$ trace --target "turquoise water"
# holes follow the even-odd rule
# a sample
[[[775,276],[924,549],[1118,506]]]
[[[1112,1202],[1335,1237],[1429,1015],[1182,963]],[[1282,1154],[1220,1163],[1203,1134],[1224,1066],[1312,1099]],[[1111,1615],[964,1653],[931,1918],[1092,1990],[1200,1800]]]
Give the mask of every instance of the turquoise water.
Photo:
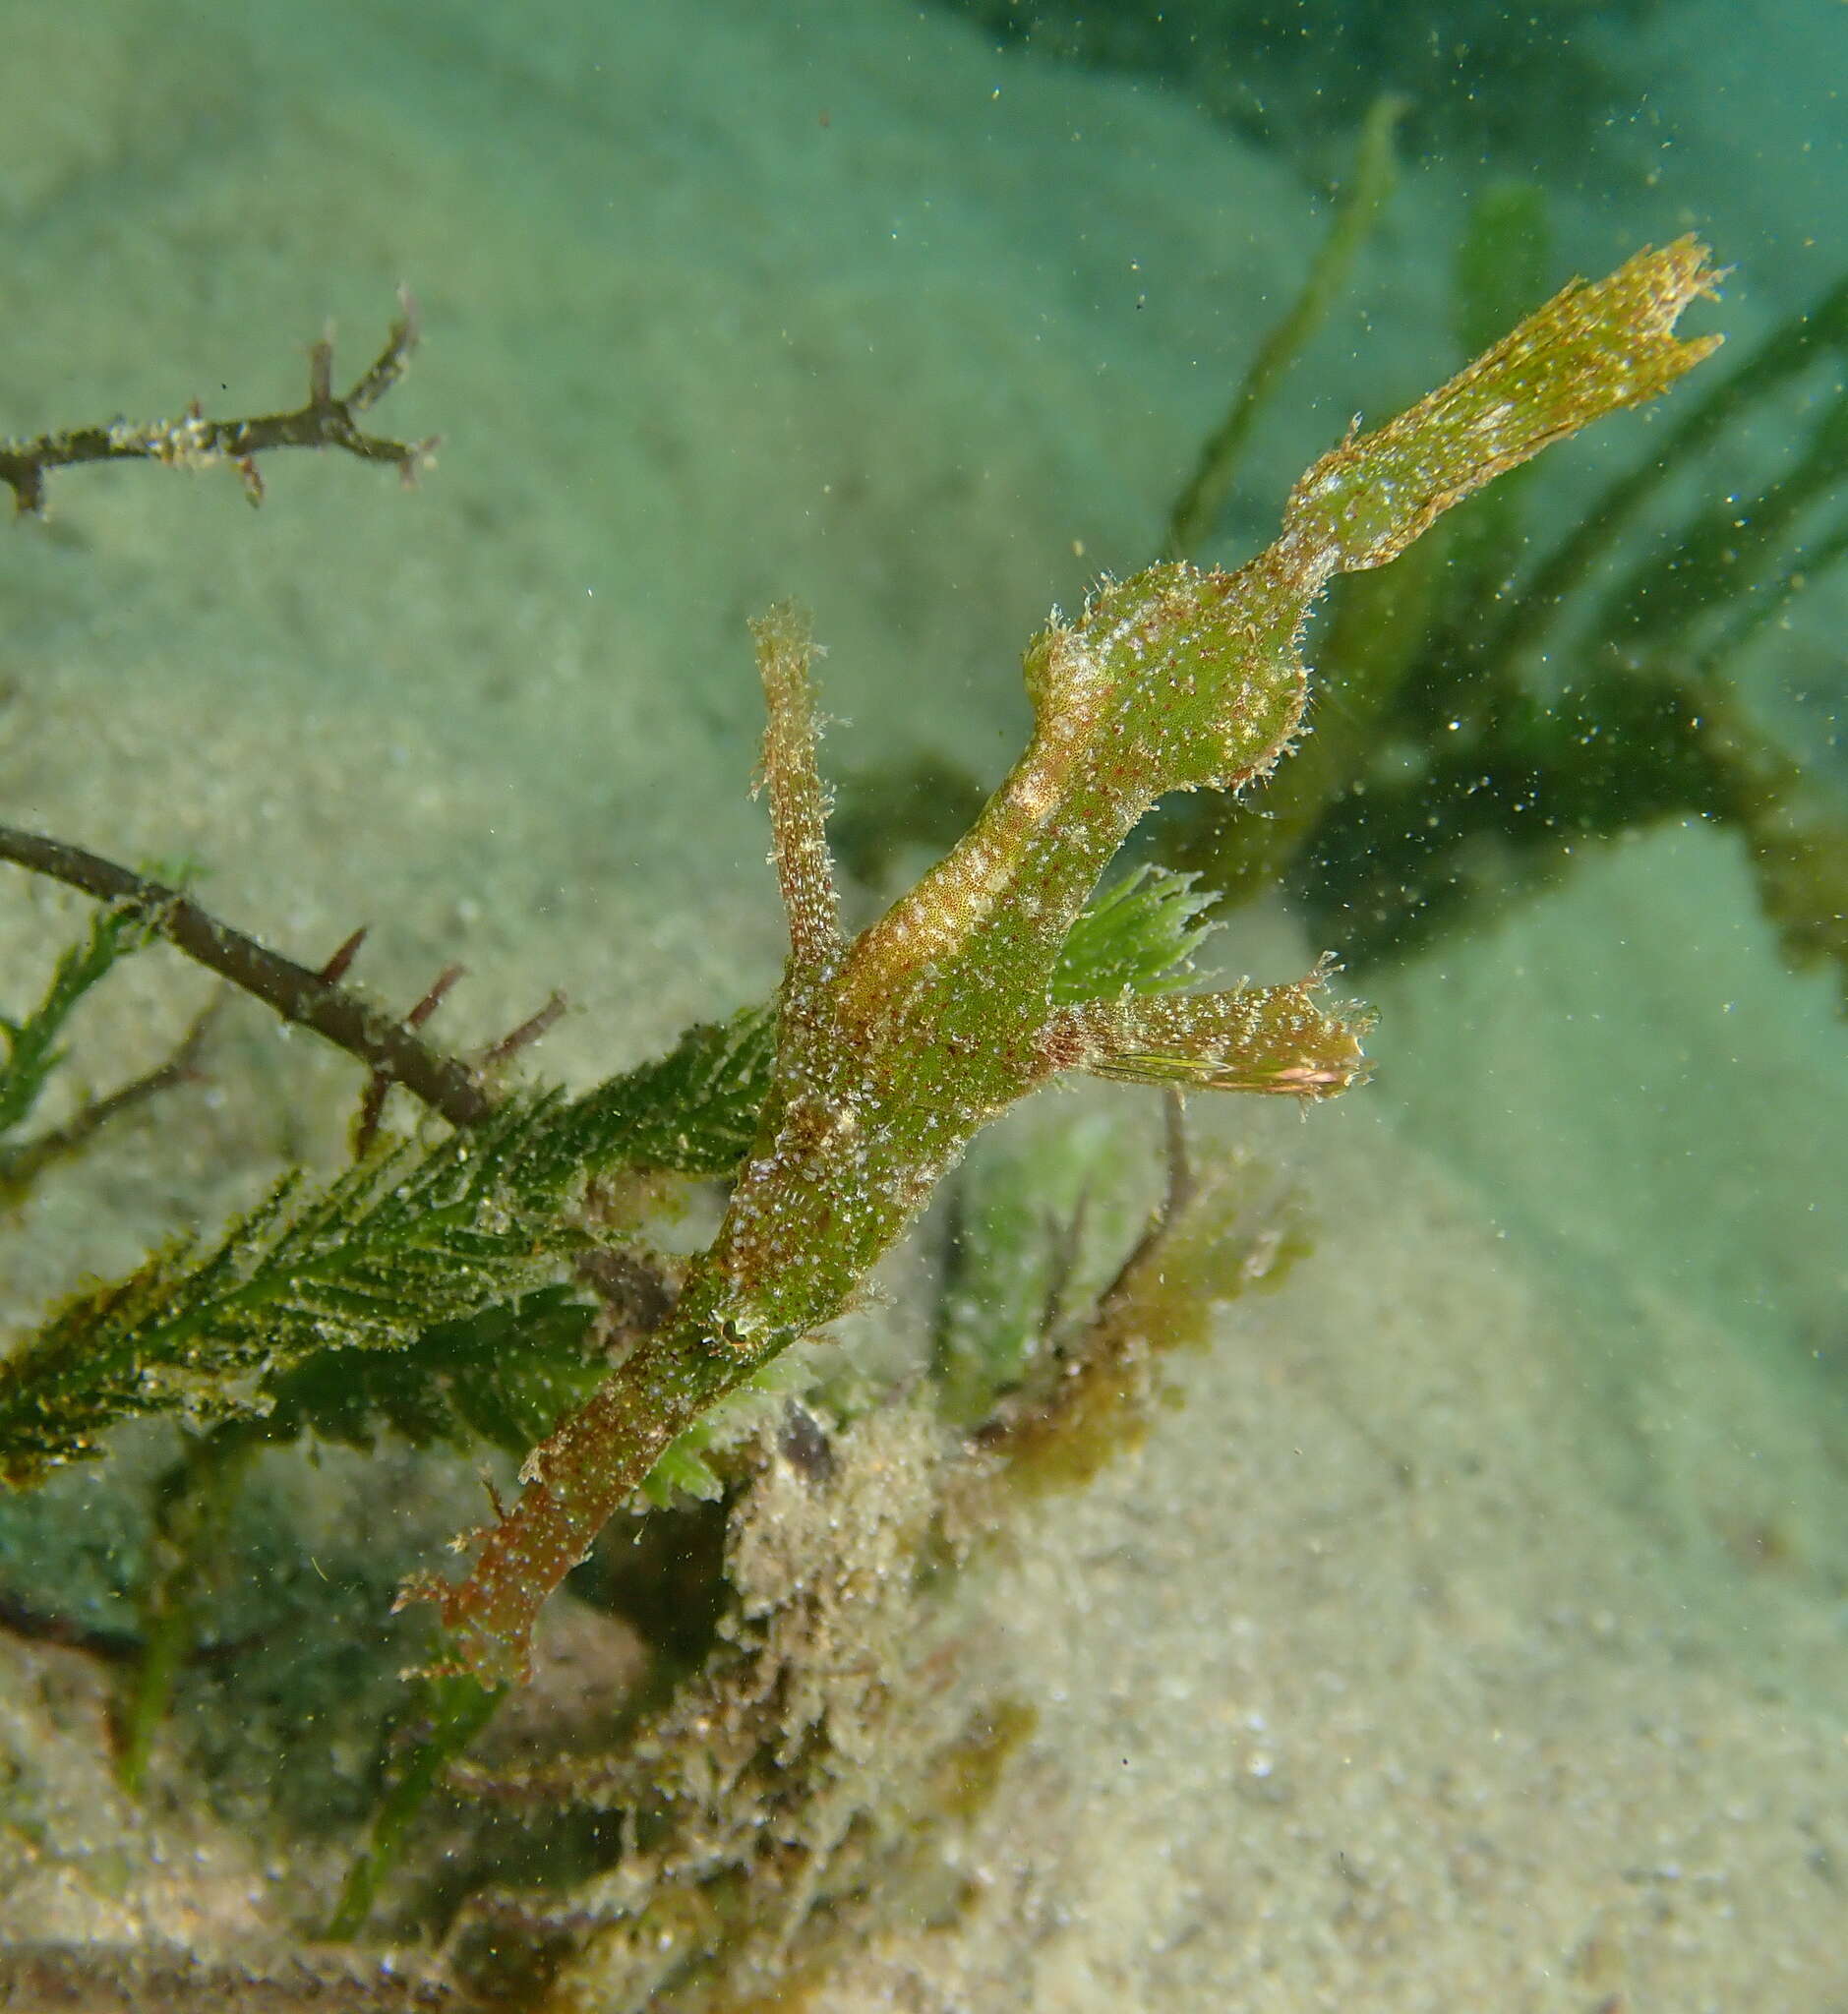
[[[1520,21],[1445,9],[1398,62],[1365,9],[1251,42],[1221,15],[1020,20],[848,0],[806,8],[98,5],[0,8],[0,226],[15,310],[0,332],[0,435],[128,415],[286,408],[329,318],[339,383],[374,353],[406,283],[425,342],[379,422],[443,444],[416,491],[337,456],[274,455],[255,517],[227,473],[54,472],[50,518],[0,539],[0,816],[130,861],[199,861],[210,908],[313,965],[369,920],[363,978],[394,1001],[466,965],[437,1027],[453,1049],[489,1041],[562,987],[573,1009],[535,1055],[535,1073],[584,1085],[775,985],[784,944],[751,779],[760,721],[745,619],[793,593],[824,642],[825,761],[851,807],[878,806],[895,764],[991,785],[1028,724],[1015,660],[1049,607],[1148,559],[1198,445],[1306,275],[1376,87],[1411,92],[1398,191],[1325,324],[1264,412],[1210,557],[1240,559],[1271,535],[1287,483],[1359,413],[1378,421],[1456,366],[1450,261],[1474,200],[1510,177],[1547,192],[1546,286],[1695,229],[1733,274],[1689,323],[1727,333],[1723,372],[1841,276],[1848,25],[1832,0],[1763,12],[1692,4]],[[1848,1989],[1831,1930],[1842,1857],[1848,1088],[1836,969],[1787,970],[1738,832],[1677,807],[1349,983],[1381,1006],[1377,1081],[1338,1107],[1213,1120],[1308,1194],[1316,1248],[1278,1295],[1240,1306],[1147,1453],[1025,1537],[968,1629],[1041,1721],[953,1865],[961,1902],[904,1900],[812,1983],[816,2007],[1832,2007]],[[8,1511],[0,1925],[16,1974],[125,1949],[268,1973],[323,1914],[368,1806],[377,1723],[398,1695],[363,1639],[402,1570],[480,1510],[471,1466],[276,1468],[227,1564],[215,1643],[296,1642],[312,1686],[237,1680],[231,1651],[195,1672],[149,1808],[113,1790],[106,1729],[163,1446],[130,1437],[118,1457]],[[281,1161],[336,1155],[353,1073],[249,1011],[228,1018],[207,1080],[45,1186],[0,1235],[0,1303],[21,1333],[49,1296],[250,1201]],[[1805,776],[1805,815],[1848,820],[1842,570],[1823,566],[1844,511],[1839,453],[1765,568],[1767,618],[1726,664],[1724,688]],[[1842,386],[1841,348],[1823,350],[1616,538],[1605,580],[1715,499],[1775,499]],[[198,976],[150,954],[86,1011],[78,1065],[99,1091],[160,1060],[208,994]],[[1546,458],[1528,498],[1536,553],[1665,439],[1700,382]],[[1,1009],[18,1014],[83,912],[21,881],[0,891]],[[846,1345],[869,1364],[913,1363],[931,1325],[936,1224]],[[1341,928],[1269,905],[1218,942],[1232,973],[1283,978]],[[493,1858],[448,1814],[419,1850],[463,1864],[437,1907],[396,1920],[454,1993],[435,1927]],[[1530,676],[1552,697],[1588,674],[1564,624]],[[608,1699],[616,1651],[593,1638],[572,1684]],[[1512,861],[1486,841],[1455,865],[1493,894]],[[1115,1092],[1104,1115],[1144,1151],[1148,1108]]]

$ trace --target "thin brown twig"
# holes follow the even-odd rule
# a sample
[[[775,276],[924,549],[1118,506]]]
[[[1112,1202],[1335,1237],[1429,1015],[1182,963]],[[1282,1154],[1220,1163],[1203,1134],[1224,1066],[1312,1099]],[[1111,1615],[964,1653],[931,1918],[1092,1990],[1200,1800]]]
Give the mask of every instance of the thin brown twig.
[[[491,1073],[508,1061],[519,1051],[535,1042],[548,1032],[567,1010],[567,997],[556,988],[538,1010],[480,1053],[476,1067],[483,1073]]]
[[[1164,1142],[1165,1183],[1163,1200],[1100,1298],[1091,1325],[1095,1328],[1117,1301],[1129,1292],[1134,1279],[1179,1223],[1199,1190],[1189,1152],[1184,1096],[1171,1089],[1164,1099]]]
[[[12,488],[19,512],[35,515],[45,507],[45,473],[52,468],[137,458],[190,469],[229,462],[238,472],[252,505],[263,502],[263,485],[254,456],[280,447],[336,447],[362,459],[395,464],[408,485],[435,454],[437,439],[408,444],[363,432],[356,419],[403,378],[419,334],[415,305],[407,289],[399,289],[400,312],[378,358],[341,398],[331,391],[331,344],[325,336],[310,347],[308,402],[292,411],[225,421],[208,420],[195,400],[181,420],[134,424],[123,421],[40,435],[32,440],[0,442],[0,480]]]
[[[1152,1375],[1153,1351],[1166,1346],[1132,1317],[1152,1273],[1160,1274],[1164,1249],[1179,1232],[1201,1190],[1189,1147],[1183,1095],[1170,1090],[1164,1109],[1165,1184],[1163,1198],[1079,1331],[1068,1337],[1049,1337],[1057,1375],[1050,1387],[1018,1390],[1001,1397],[992,1415],[971,1435],[973,1444],[1007,1459],[1050,1459],[1047,1475],[1061,1470],[1061,1457],[1052,1452],[1062,1435],[1070,1442],[1064,1458],[1071,1478],[1089,1479],[1108,1449],[1128,1437],[1119,1432],[1098,1435],[1098,1420],[1122,1408],[1142,1405]]]

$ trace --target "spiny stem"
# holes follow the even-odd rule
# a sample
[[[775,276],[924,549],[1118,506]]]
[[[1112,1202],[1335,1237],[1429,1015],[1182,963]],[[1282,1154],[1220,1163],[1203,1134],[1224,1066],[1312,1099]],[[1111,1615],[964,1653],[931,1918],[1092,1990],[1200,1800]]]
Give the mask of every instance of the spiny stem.
[[[0,858],[138,913],[150,929],[195,961],[264,1002],[284,1020],[309,1028],[407,1091],[457,1127],[478,1124],[494,1110],[494,1101],[466,1064],[429,1048],[399,1020],[314,971],[271,951],[211,917],[181,892],[71,844],[0,825]]]

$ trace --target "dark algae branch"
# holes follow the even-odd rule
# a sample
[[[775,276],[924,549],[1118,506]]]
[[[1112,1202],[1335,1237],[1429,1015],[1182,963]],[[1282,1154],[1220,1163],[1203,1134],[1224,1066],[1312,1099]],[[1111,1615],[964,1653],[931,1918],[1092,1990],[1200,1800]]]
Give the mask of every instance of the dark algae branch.
[[[1299,731],[1307,681],[1297,643],[1314,601],[1333,575],[1386,565],[1463,497],[1597,418],[1658,395],[1719,341],[1676,339],[1676,319],[1716,277],[1693,238],[1634,258],[1602,282],[1571,285],[1453,380],[1380,430],[1344,441],[1296,483],[1274,545],[1230,574],[1168,562],[1096,591],[1076,622],[1052,622],[1024,656],[1036,726],[1027,749],[971,829],[938,865],[852,943],[843,941],[824,838],[806,627],[791,610],[775,610],[755,629],[769,713],[763,765],[791,948],[779,1005],[770,1096],[716,1241],[693,1265],[674,1312],[526,1461],[521,1499],[479,1542],[474,1567],[460,1583],[425,1577],[410,1592],[439,1605],[456,1664],[489,1686],[521,1676],[536,1611],[683,1426],[807,1332],[835,1317],[981,1126],[1064,1069],[1316,1097],[1342,1091],[1360,1071],[1360,1022],[1323,1004],[1320,973],[1284,986],[1145,999],[1130,993],[1061,1005],[1053,997],[1060,951],[1111,859],[1156,799],[1172,792],[1238,789],[1268,775]]]

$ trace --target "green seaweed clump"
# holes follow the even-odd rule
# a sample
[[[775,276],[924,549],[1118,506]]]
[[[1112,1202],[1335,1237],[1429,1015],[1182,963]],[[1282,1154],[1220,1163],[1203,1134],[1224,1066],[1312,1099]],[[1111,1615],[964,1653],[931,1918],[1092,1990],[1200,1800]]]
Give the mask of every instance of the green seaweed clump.
[[[418,1030],[447,979],[402,1016],[346,984],[357,938],[318,969],[297,965],[209,918],[181,888],[42,836],[0,828],[0,855],[104,902],[98,929],[59,967],[43,1006],[8,1027],[7,1123],[35,1102],[74,1002],[129,944],[158,938],[359,1059],[369,1075],[349,1165],[330,1179],[295,1169],[225,1232],[171,1242],[122,1281],[85,1284],[0,1362],[0,1482],[31,1490],[137,1419],[179,1425],[183,1451],[156,1486],[139,1656],[123,1716],[123,1775],[141,1782],[172,1689],[193,1653],[240,1481],[260,1451],[292,1442],[502,1450],[520,1458],[520,1494],[465,1539],[461,1578],[420,1572],[402,1590],[432,1639],[407,1741],[383,1759],[372,1846],[353,1870],[333,1927],[356,1937],[419,1812],[529,1665],[540,1611],[623,1506],[726,1491],[733,1604],[712,1651],[660,1709],[639,1713],[608,1767],[527,1779],[636,1828],[598,1901],[570,1905],[573,1964],[600,1950],[631,1999],[699,1961],[727,1908],[726,1941],[758,1950],[769,1892],[787,1933],[889,1877],[899,1829],[868,1811],[868,1744],[893,1723],[864,1660],[911,1616],[880,1604],[957,1546],[951,1501],[979,1484],[919,1485],[891,1514],[829,1485],[830,1465],[892,1474],[947,1415],[985,1488],[1079,1483],[1141,1429],[1160,1352],[1204,1334],[1205,1309],[1282,1272],[1298,1234],[1233,1168],[1193,1175],[1175,1114],[1165,1201],[1111,1280],[1067,1274],[1008,1357],[944,1344],[935,1404],[862,1422],[839,1450],[787,1402],[787,1353],[862,1301],[869,1274],[988,1123],[1063,1074],[1321,1100],[1360,1079],[1366,1016],[1330,1001],[1328,962],[1287,982],[1202,990],[1189,983],[1202,898],[1172,873],[1105,879],[1126,839],[1162,796],[1256,788],[1294,747],[1308,688],[1299,643],[1310,611],[1335,575],[1385,567],[1468,495],[1600,417],[1664,392],[1719,340],[1676,338],[1676,320],[1714,280],[1702,247],[1688,238],[1561,293],[1409,411],[1326,452],[1293,487],[1275,542],[1232,572],[1165,559],[1052,620],[1024,653],[1035,727],[1021,758],[944,858],[857,936],[845,929],[827,841],[806,619],[783,605],[752,625],[768,715],[762,773],[791,950],[775,1002],[688,1032],[667,1055],[577,1093],[502,1082],[547,1008],[471,1066],[431,1049]],[[408,471],[422,452],[359,433],[355,418],[404,366],[408,316],[370,374],[340,401],[318,349],[303,411],[262,422],[189,422],[173,453],[170,429],[84,430],[0,448],[0,475],[35,509],[49,469],[129,449],[163,460],[231,459],[255,501],[258,451],[328,444]],[[931,1725],[910,1747],[941,1809],[978,1802],[1021,1724],[998,1708],[986,1733],[966,1715]],[[717,1234],[690,1257],[657,1252],[639,1232],[633,1199],[655,1183],[726,1183]],[[784,1420],[774,1476],[723,1444],[716,1407]],[[426,1107],[414,1133],[384,1123],[393,1087]],[[767,1836],[783,1839],[768,1888],[749,1885]],[[796,1566],[777,1551],[813,1526],[814,1545]]]

